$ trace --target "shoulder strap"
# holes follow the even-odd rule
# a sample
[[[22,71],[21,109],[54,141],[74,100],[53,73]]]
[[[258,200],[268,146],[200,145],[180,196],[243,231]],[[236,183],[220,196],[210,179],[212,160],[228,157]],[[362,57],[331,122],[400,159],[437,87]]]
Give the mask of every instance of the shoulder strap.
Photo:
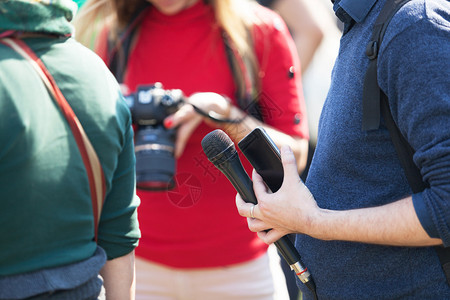
[[[394,15],[408,0],[387,0],[374,25],[371,39],[366,48],[366,54],[370,60],[365,76],[363,92],[363,115],[362,124],[363,130],[371,130],[378,129],[380,121],[380,112],[382,113],[393,143],[405,172],[409,183],[414,193],[417,193],[424,190],[429,185],[423,182],[420,171],[414,163],[413,158],[414,150],[400,132],[394,121],[390,110],[387,95],[379,88],[377,77],[377,63],[378,53],[387,27],[391,19]]]
[[[365,75],[363,93],[363,109],[362,130],[371,130],[378,129],[380,121],[380,90],[377,79],[377,63],[378,53],[387,27],[391,19],[402,6],[410,0],[387,0],[374,25],[371,38],[366,48],[366,54],[370,60],[368,68]]]
[[[393,119],[390,109],[387,95],[380,89],[377,79],[377,62],[378,52],[387,27],[391,19],[401,6],[410,0],[387,0],[379,16],[376,21],[373,29],[371,41],[367,44],[366,54],[370,60],[364,81],[363,98],[363,109],[362,130],[371,130],[378,129],[380,121],[380,111],[383,116],[387,128],[410,186],[414,193],[419,193],[429,186],[428,182],[424,182],[420,171],[413,160],[414,150],[401,133]],[[450,286],[450,248],[445,248],[441,246],[436,246],[435,248],[447,279],[447,282]]]
[[[74,136],[82,157],[86,169],[89,182],[90,191],[94,217],[95,242],[97,241],[98,233],[98,225],[105,196],[106,186],[103,171],[99,159],[82,126],[69,104],[61,92],[53,78],[43,63],[25,43],[19,39],[13,38],[3,38],[0,42],[12,48],[26,59],[34,68],[42,79],[48,90],[55,100],[68,122]]]
[[[399,129],[393,119],[389,106],[388,98],[383,91],[380,91],[381,101],[381,112],[385,121],[385,125],[389,131],[391,139],[393,143],[406,176],[413,193],[418,193],[429,187],[428,183],[423,181],[422,176],[419,169],[413,160],[413,155],[415,151],[401,133]]]

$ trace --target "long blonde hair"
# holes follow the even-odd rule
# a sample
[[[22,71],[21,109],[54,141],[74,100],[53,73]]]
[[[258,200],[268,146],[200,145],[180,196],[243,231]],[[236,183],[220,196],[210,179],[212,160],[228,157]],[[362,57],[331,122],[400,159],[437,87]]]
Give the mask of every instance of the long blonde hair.
[[[254,15],[250,5],[254,5],[254,1],[250,0],[199,0],[211,5],[215,14],[216,22],[229,38],[233,46],[236,53],[242,60],[245,64],[247,71],[252,82],[252,87],[255,91],[259,89],[258,66],[250,34],[252,26],[260,20]],[[95,47],[95,40],[100,31],[106,26],[111,29],[110,31],[112,40],[117,38],[117,32],[125,27],[130,21],[131,16],[139,7],[148,2],[145,0],[88,0],[82,7],[76,16],[74,22],[75,30],[75,38],[84,45],[92,49]],[[239,86],[244,84],[246,75],[236,60],[233,62],[235,70],[239,70],[236,75],[239,78],[235,78],[239,90],[245,91],[245,87]]]

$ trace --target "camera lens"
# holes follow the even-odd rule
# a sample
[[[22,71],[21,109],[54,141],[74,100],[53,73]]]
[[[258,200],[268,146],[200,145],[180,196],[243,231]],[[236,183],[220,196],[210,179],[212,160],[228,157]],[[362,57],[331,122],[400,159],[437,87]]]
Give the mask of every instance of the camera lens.
[[[174,154],[174,145],[175,131],[171,130],[167,130],[161,126],[156,127],[148,127],[140,129],[136,135],[135,153],[136,157],[136,180],[138,188],[148,190],[171,190],[174,186],[175,161]]]
[[[184,103],[184,96],[182,91],[178,89],[170,90],[164,90],[161,83],[157,83],[150,85],[139,85],[136,93],[130,95],[125,99],[133,118],[133,124],[137,125],[135,140],[136,174],[136,180],[137,188],[148,190],[171,190],[175,185],[174,177],[175,171],[175,166],[174,149],[176,129],[167,129],[163,126],[163,122],[166,117],[176,112]]]

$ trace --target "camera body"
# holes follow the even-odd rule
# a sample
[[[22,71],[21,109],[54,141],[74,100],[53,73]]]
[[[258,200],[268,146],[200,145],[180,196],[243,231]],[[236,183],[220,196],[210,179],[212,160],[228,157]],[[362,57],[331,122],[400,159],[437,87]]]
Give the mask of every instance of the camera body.
[[[130,110],[133,122],[136,126],[135,141],[136,169],[136,182],[138,188],[148,190],[168,190],[174,188],[175,161],[174,154],[174,150],[176,129],[166,129],[163,124],[164,119],[171,114],[175,113],[183,104],[185,98],[183,93],[180,89],[164,90],[161,83],[154,83],[156,84],[138,86],[136,93],[125,96],[125,100]]]

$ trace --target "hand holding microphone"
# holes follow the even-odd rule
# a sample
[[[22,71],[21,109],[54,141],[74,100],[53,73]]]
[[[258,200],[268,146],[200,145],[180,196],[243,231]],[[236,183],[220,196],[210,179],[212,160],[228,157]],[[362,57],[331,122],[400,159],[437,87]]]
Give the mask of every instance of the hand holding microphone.
[[[253,216],[254,220],[249,220],[249,229],[257,233],[260,238],[266,243],[269,244],[274,242],[283,236],[290,233],[303,233],[310,232],[310,228],[299,227],[303,225],[308,224],[308,222],[298,222],[299,218],[310,218],[313,213],[318,207],[312,195],[298,177],[297,169],[295,159],[292,152],[289,148],[281,149],[284,172],[287,176],[284,178],[283,185],[275,194],[268,190],[265,181],[255,169],[252,176],[254,192],[259,203],[263,202],[263,206],[259,205],[254,207],[243,201],[239,194],[236,197],[236,205],[240,214],[243,216],[251,217],[250,209],[253,209]],[[273,230],[266,231],[269,227]]]
[[[259,203],[266,201],[270,204],[270,210],[269,212],[265,211],[267,206],[263,208],[259,205],[251,205],[245,202],[239,194],[236,195],[236,206],[240,215],[245,217],[249,217],[248,226],[251,231],[256,232],[259,238],[266,243],[270,244],[275,242],[282,237],[288,234],[299,232],[292,227],[295,222],[295,220],[290,221],[292,216],[289,212],[296,209],[287,205],[286,201],[279,201],[267,187],[262,177],[254,170],[252,177],[254,191]],[[272,211],[280,212],[274,216],[270,213]]]
[[[222,130],[215,130],[203,138],[202,143],[203,150],[208,158],[229,180],[244,201],[248,203],[257,204],[258,202],[253,189],[253,183],[244,169],[239,158],[238,154],[232,141]],[[292,243],[287,236],[283,236],[274,242],[281,254],[286,261],[296,273],[297,277],[315,294],[315,285],[309,272],[302,262],[299,254]],[[255,206],[248,206],[250,217],[252,207],[255,209]]]

